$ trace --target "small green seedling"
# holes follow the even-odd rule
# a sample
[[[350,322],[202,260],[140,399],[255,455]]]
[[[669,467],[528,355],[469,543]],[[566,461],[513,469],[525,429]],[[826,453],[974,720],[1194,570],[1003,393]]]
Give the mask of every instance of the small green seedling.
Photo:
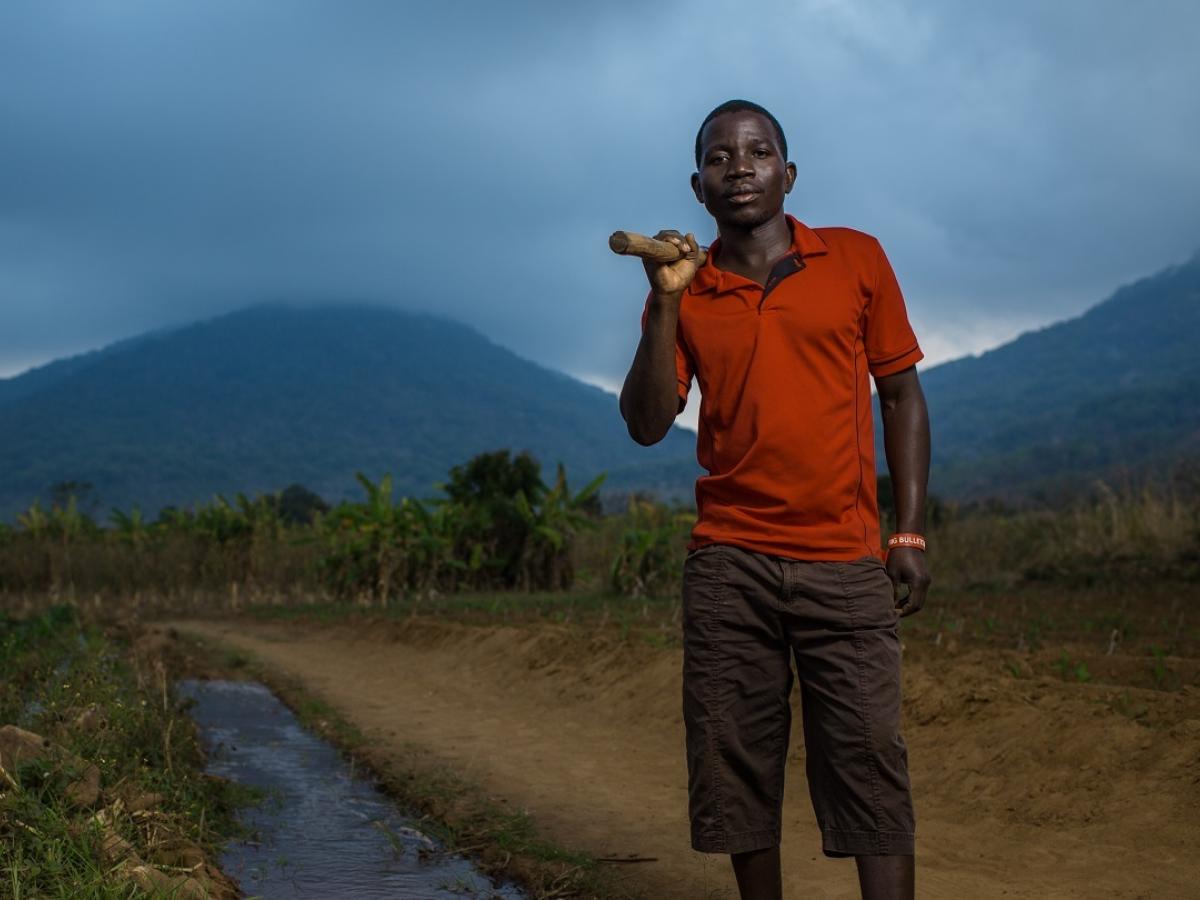
[[[1155,688],[1161,690],[1168,690],[1176,674],[1166,663],[1167,654],[1166,649],[1151,645],[1150,652],[1152,657],[1151,670],[1151,675]]]
[[[1086,683],[1091,681],[1092,676],[1085,662],[1081,661],[1075,663],[1064,650],[1061,657],[1051,665],[1063,680],[1074,680],[1080,683]]]

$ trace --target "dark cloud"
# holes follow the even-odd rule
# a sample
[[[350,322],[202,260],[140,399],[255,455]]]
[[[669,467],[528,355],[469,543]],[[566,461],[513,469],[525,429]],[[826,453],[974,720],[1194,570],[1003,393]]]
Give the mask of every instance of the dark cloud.
[[[921,337],[936,359],[976,350],[1024,328],[1077,312],[1125,281],[1179,260],[1200,246],[1199,61],[1190,41],[1200,23],[1196,4],[779,2],[758,5],[754,17],[716,4],[602,4],[585,12],[572,4],[188,3],[128,1],[86,4],[5,3],[0,17],[0,370],[265,299],[364,299],[444,311],[528,357],[576,373],[618,381],[632,354],[644,289],[640,266],[608,255],[604,239],[613,228],[685,227],[709,238],[712,227],[686,187],[695,126],[711,106],[737,95],[771,107],[784,125],[801,176],[788,208],[812,224],[848,224],[880,235],[901,276]]]

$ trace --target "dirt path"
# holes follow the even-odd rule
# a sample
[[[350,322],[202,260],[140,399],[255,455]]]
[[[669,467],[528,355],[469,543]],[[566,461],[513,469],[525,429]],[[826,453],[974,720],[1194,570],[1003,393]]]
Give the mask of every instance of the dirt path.
[[[735,897],[726,859],[693,853],[688,847],[678,653],[606,638],[583,639],[560,628],[477,628],[439,623],[313,626],[185,622],[175,627],[251,652],[333,705],[381,748],[413,742],[513,804],[525,808],[556,842],[602,855],[638,854],[659,860],[628,867],[649,898]],[[945,655],[906,659],[906,729],[918,817],[918,895],[923,898],[1165,898],[1200,897],[1200,697],[1194,689],[1168,693],[1013,676],[999,653]],[[853,862],[822,858],[803,771],[803,747],[796,727],[788,775],[784,839],[786,898],[857,898]]]

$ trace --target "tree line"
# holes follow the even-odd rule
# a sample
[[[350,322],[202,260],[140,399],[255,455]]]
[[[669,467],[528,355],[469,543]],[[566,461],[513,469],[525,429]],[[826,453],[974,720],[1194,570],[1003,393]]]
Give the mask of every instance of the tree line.
[[[396,497],[390,475],[374,481],[359,473],[360,499],[330,504],[298,484],[271,494],[223,496],[186,508],[165,508],[152,520],[137,509],[111,511],[103,524],[82,510],[74,494],[63,490],[47,508],[35,502],[11,524],[0,524],[0,596],[152,596],[166,599],[189,593],[199,604],[215,593],[252,602],[299,604],[331,599],[380,606],[452,593],[567,591],[580,587],[636,598],[678,596],[681,565],[696,512],[634,494],[620,512],[602,515],[599,492],[604,475],[573,491],[562,466],[545,483],[538,462],[528,454],[499,450],[481,454],[451,469],[436,498]],[[930,497],[927,510],[930,561],[939,586],[1005,585],[1046,580],[1074,584],[1124,578],[1195,581],[1200,577],[1200,470],[1177,468],[1168,478],[1113,487],[1099,481],[1090,493],[1051,507],[1014,507],[995,501],[964,506]],[[886,475],[878,490],[884,533],[895,519]]]

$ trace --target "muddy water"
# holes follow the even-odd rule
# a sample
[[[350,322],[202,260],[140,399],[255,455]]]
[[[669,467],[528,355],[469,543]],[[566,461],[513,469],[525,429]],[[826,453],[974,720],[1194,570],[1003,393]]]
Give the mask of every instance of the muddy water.
[[[417,831],[368,780],[354,776],[347,763],[333,746],[304,729],[292,714],[265,686],[253,682],[187,681],[179,684],[180,693],[196,701],[192,711],[209,753],[209,772],[266,791],[266,800],[243,811],[242,819],[253,831],[251,840],[230,843],[221,858],[221,865],[249,895],[266,898],[457,898],[522,898],[517,888],[492,884],[465,859],[445,853],[431,839]]]

